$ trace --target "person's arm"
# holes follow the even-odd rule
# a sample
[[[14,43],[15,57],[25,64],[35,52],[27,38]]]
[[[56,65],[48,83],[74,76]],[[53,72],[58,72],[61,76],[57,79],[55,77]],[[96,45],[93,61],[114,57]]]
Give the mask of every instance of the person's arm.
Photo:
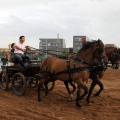
[[[26,49],[30,50],[32,49],[28,46],[25,46]]]
[[[13,48],[15,48],[24,52],[24,49],[21,48],[16,45],[15,44]]]

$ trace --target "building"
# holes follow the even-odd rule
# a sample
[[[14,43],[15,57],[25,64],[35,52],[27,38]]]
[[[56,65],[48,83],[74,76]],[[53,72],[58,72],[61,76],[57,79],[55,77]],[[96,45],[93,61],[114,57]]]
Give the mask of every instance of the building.
[[[83,42],[88,41],[89,41],[89,38],[86,36],[73,36],[73,52],[78,52],[78,49],[79,51],[82,47]]]
[[[65,40],[61,38],[40,38],[39,41],[40,39],[39,48],[41,50],[53,50],[51,52],[55,54],[61,54],[58,52],[54,52],[57,51],[62,51],[63,48],[66,48]]]

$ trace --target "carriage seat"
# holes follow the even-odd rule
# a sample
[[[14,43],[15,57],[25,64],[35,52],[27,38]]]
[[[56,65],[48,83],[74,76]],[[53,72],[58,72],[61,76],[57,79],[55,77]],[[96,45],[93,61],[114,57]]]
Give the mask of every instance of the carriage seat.
[[[10,61],[14,63],[14,68],[18,68],[16,69],[20,68],[24,68],[23,67],[17,58],[14,58]],[[24,58],[23,57],[23,62],[24,66],[28,67],[26,66],[28,66],[28,59]]]

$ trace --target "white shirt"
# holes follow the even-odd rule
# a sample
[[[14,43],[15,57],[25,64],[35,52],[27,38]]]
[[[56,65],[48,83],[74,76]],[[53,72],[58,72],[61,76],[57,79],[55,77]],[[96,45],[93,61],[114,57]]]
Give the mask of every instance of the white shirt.
[[[15,47],[18,46],[18,47],[24,49],[22,50],[27,49],[24,47],[26,47],[25,43],[23,43],[21,44],[20,42],[16,42],[18,43],[15,43],[14,48],[15,46],[14,53],[19,53],[24,54],[24,52],[20,50],[19,50]]]

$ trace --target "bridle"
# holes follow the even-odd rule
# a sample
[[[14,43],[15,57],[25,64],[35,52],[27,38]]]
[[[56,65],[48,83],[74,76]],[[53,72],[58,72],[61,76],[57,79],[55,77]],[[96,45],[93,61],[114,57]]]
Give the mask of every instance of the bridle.
[[[103,53],[104,47],[103,43],[99,43],[102,42],[98,40],[97,46],[96,47],[93,53],[93,62],[94,60],[93,64],[98,63],[96,64],[101,65],[105,64],[104,59],[106,58],[107,60],[107,56],[105,55],[100,55]],[[97,53],[97,54],[96,55],[96,53]]]
[[[82,63],[88,64],[90,66],[100,66],[104,64],[104,66],[108,66],[107,65],[106,63],[108,62],[104,62],[105,57],[107,60],[107,56],[106,55],[102,56],[104,55],[100,55],[102,54],[104,49],[104,45],[101,40],[98,40],[97,43],[95,50],[94,48],[93,57],[93,64],[91,65],[83,60],[79,59],[78,56],[78,52],[76,55],[74,58],[76,58],[73,60],[76,60]],[[95,63],[95,61],[96,61],[96,62]]]

